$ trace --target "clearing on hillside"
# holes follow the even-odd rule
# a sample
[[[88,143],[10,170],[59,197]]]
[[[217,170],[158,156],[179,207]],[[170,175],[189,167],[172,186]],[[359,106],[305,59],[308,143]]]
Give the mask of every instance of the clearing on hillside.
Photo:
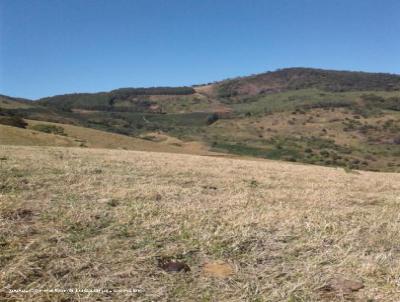
[[[399,246],[400,224],[400,174],[346,171],[341,169],[267,161],[255,161],[176,154],[96,149],[12,146],[0,146],[0,285],[3,290],[0,295],[2,301],[293,301],[399,301],[400,251]],[[110,292],[66,292],[50,293],[50,289],[106,290]],[[30,292],[11,292],[18,289],[34,290]]]

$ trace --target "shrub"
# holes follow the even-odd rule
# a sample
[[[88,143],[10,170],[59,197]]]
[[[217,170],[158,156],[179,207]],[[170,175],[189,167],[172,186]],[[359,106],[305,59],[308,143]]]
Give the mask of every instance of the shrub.
[[[39,131],[51,134],[62,135],[66,135],[64,132],[64,128],[59,126],[43,124],[37,124],[32,127],[33,130]]]
[[[207,125],[210,125],[214,123],[219,119],[219,115],[216,113],[214,113],[212,114],[207,117]]]
[[[26,128],[27,124],[21,117],[15,116],[0,116],[0,124],[21,128]]]
[[[320,150],[320,155],[324,157],[329,157],[329,155],[330,155],[328,151],[324,150],[322,150],[321,152]]]
[[[392,110],[396,111],[400,111],[400,97],[392,97],[387,100],[386,108]]]

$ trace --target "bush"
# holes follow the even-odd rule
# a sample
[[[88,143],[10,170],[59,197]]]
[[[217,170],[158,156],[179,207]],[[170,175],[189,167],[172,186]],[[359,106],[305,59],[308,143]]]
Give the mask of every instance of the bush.
[[[15,116],[0,116],[0,124],[21,128],[26,128],[27,124],[21,117]]]
[[[324,157],[329,157],[329,155],[330,155],[328,151],[324,150],[322,150],[321,152],[320,150],[320,155]]]
[[[66,135],[64,132],[64,128],[59,126],[43,124],[37,124],[32,127],[33,130],[39,131],[51,134],[62,135]]]
[[[207,125],[210,125],[214,123],[219,119],[219,115],[217,113],[213,113],[213,114],[208,116],[207,119]]]
[[[392,110],[396,111],[400,111],[400,97],[392,97],[388,99],[387,100],[386,108]]]
[[[400,111],[400,97],[391,97],[386,99],[380,96],[377,96],[373,94],[366,94],[368,95],[363,95],[361,96],[365,103],[367,107],[372,108],[376,108],[387,109],[395,111]]]

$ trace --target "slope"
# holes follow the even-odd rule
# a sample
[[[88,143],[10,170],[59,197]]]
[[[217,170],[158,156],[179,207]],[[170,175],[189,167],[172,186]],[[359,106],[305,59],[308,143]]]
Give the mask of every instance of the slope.
[[[181,142],[177,140],[170,142],[154,142],[147,139],[143,139],[126,136],[73,125],[47,122],[30,120],[25,120],[28,124],[27,129],[24,129],[2,125],[0,125],[0,145],[57,146],[72,147],[104,148],[164,152],[202,154],[214,154],[210,152],[205,147],[191,143]]]

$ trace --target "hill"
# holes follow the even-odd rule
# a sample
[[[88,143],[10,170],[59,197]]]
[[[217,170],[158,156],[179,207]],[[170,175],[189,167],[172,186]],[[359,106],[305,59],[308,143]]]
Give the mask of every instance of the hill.
[[[301,162],[320,165],[346,167],[352,169],[399,172],[400,140],[400,76],[391,74],[339,71],[304,68],[289,68],[261,74],[190,87],[123,88],[107,92],[70,94],[46,98],[30,103],[28,107],[7,108],[0,103],[0,114],[18,116],[28,119],[70,124],[135,137],[152,139],[156,133],[172,137],[180,142],[196,142],[214,151],[240,155]]]
[[[0,108],[8,109],[27,108],[31,108],[35,106],[30,100],[19,98],[15,98],[3,95],[0,95]]]
[[[81,148],[66,148],[1,146],[0,151],[0,223],[1,297],[3,301],[61,301],[74,300],[97,301],[273,301],[398,301],[399,251],[398,247],[400,174],[364,172],[349,173],[341,169],[268,161],[250,161],[176,154]],[[71,288],[83,291],[50,293],[44,290]],[[29,292],[11,292],[12,289],[33,290]],[[85,293],[83,289],[109,291]]]
[[[207,147],[195,142],[183,142],[155,132],[152,136],[140,138],[136,138],[118,134],[106,132],[88,128],[71,125],[31,120],[24,120],[27,124],[26,129],[8,126],[4,125],[0,125],[0,141],[1,145],[38,146],[80,147],[89,148],[98,148],[117,149],[159,152],[186,153],[205,155],[216,155],[217,153],[208,151]]]
[[[400,91],[400,75],[380,73],[354,72],[305,68],[287,68],[271,72],[264,73],[252,76],[223,81],[217,84],[215,89],[219,95],[224,97],[245,95],[245,96],[302,89],[314,88],[330,92],[361,91],[379,90],[390,91]]]
[[[37,103],[46,106],[66,111],[70,111],[78,109],[88,110],[111,111],[136,111],[149,109],[151,104],[145,100],[135,98],[139,97],[144,98],[146,97],[164,95],[178,96],[187,95],[191,95],[195,93],[194,89],[190,87],[154,87],[152,88],[123,88],[114,90],[109,92],[91,93],[80,93],[54,96],[38,100]]]

